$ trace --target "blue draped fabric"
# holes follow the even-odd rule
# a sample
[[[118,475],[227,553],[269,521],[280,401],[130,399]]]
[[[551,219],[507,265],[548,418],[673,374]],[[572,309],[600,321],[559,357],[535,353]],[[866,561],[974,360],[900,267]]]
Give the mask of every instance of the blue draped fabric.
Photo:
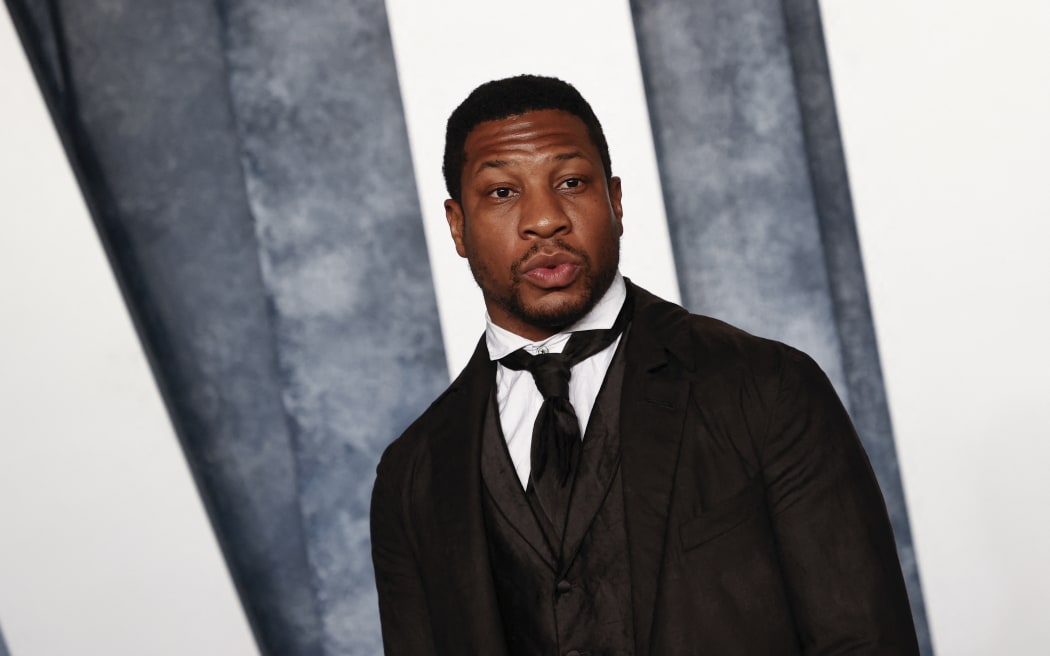
[[[10,653],[5,643],[2,630],[0,630],[0,656],[10,656]]]
[[[119,281],[262,650],[275,656],[380,652],[380,641],[368,542],[369,493],[378,456],[388,442],[448,384],[447,372],[383,2],[298,3],[185,1],[38,2],[7,0]]]
[[[368,511],[378,454],[448,385],[447,369],[384,3],[337,0],[223,0],[224,32],[249,205],[255,223],[263,277],[271,303],[285,412],[289,422],[299,480],[298,492],[307,554],[326,654],[379,653],[377,604],[370,557]]]

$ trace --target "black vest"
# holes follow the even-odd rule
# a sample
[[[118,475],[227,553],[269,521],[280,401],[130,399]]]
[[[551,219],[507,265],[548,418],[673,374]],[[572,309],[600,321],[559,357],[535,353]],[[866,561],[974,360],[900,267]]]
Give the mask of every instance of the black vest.
[[[482,448],[482,474],[485,486],[484,503],[485,521],[493,574],[509,653],[513,656],[559,655],[575,651],[580,654],[627,655],[635,652],[629,563],[620,467],[619,412],[624,368],[624,336],[617,350],[589,418],[580,461],[573,485],[565,533],[560,545],[532,490],[523,490],[513,466],[500,425],[494,391],[487,409]]]

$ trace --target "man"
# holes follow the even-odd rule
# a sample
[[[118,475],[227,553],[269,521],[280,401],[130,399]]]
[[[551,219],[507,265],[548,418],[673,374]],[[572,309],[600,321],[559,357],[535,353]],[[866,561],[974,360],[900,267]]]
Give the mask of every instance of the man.
[[[822,371],[804,354],[662,301],[622,278],[618,272],[622,216],[620,180],[613,176],[605,136],[589,105],[569,84],[549,78],[523,76],[482,84],[454,111],[448,122],[444,168],[450,198],[444,205],[455,248],[467,260],[487,303],[487,329],[464,372],[386,452],[378,468],[372,508],[373,557],[387,654],[918,654],[908,602],[882,497],[849,420]]]

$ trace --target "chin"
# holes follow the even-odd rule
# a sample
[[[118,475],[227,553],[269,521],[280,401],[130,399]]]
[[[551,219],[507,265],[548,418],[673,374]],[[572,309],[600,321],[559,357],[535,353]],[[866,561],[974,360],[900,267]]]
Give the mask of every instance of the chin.
[[[528,307],[509,308],[518,318],[531,325],[551,329],[559,329],[570,325],[580,320],[592,309],[596,302],[597,298],[578,298],[554,304],[548,307],[543,304],[534,304]]]
[[[528,302],[523,299],[519,287],[504,306],[506,310],[528,325],[556,330],[566,327],[582,319],[596,304],[608,287],[597,288],[594,280],[588,277],[583,280],[583,285],[577,290],[558,290],[544,294],[541,298]]]

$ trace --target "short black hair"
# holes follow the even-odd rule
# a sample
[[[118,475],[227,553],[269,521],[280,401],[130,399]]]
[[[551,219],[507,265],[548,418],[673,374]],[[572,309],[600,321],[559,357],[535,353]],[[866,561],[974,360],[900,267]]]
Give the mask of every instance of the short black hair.
[[[576,116],[585,124],[589,136],[599,153],[607,180],[612,177],[609,149],[602,127],[590,106],[574,86],[557,78],[531,75],[520,75],[484,83],[475,89],[452,113],[447,121],[443,169],[447,191],[453,200],[460,201],[462,170],[466,162],[465,142],[470,132],[480,123],[503,119],[533,111],[552,109],[561,110]]]

